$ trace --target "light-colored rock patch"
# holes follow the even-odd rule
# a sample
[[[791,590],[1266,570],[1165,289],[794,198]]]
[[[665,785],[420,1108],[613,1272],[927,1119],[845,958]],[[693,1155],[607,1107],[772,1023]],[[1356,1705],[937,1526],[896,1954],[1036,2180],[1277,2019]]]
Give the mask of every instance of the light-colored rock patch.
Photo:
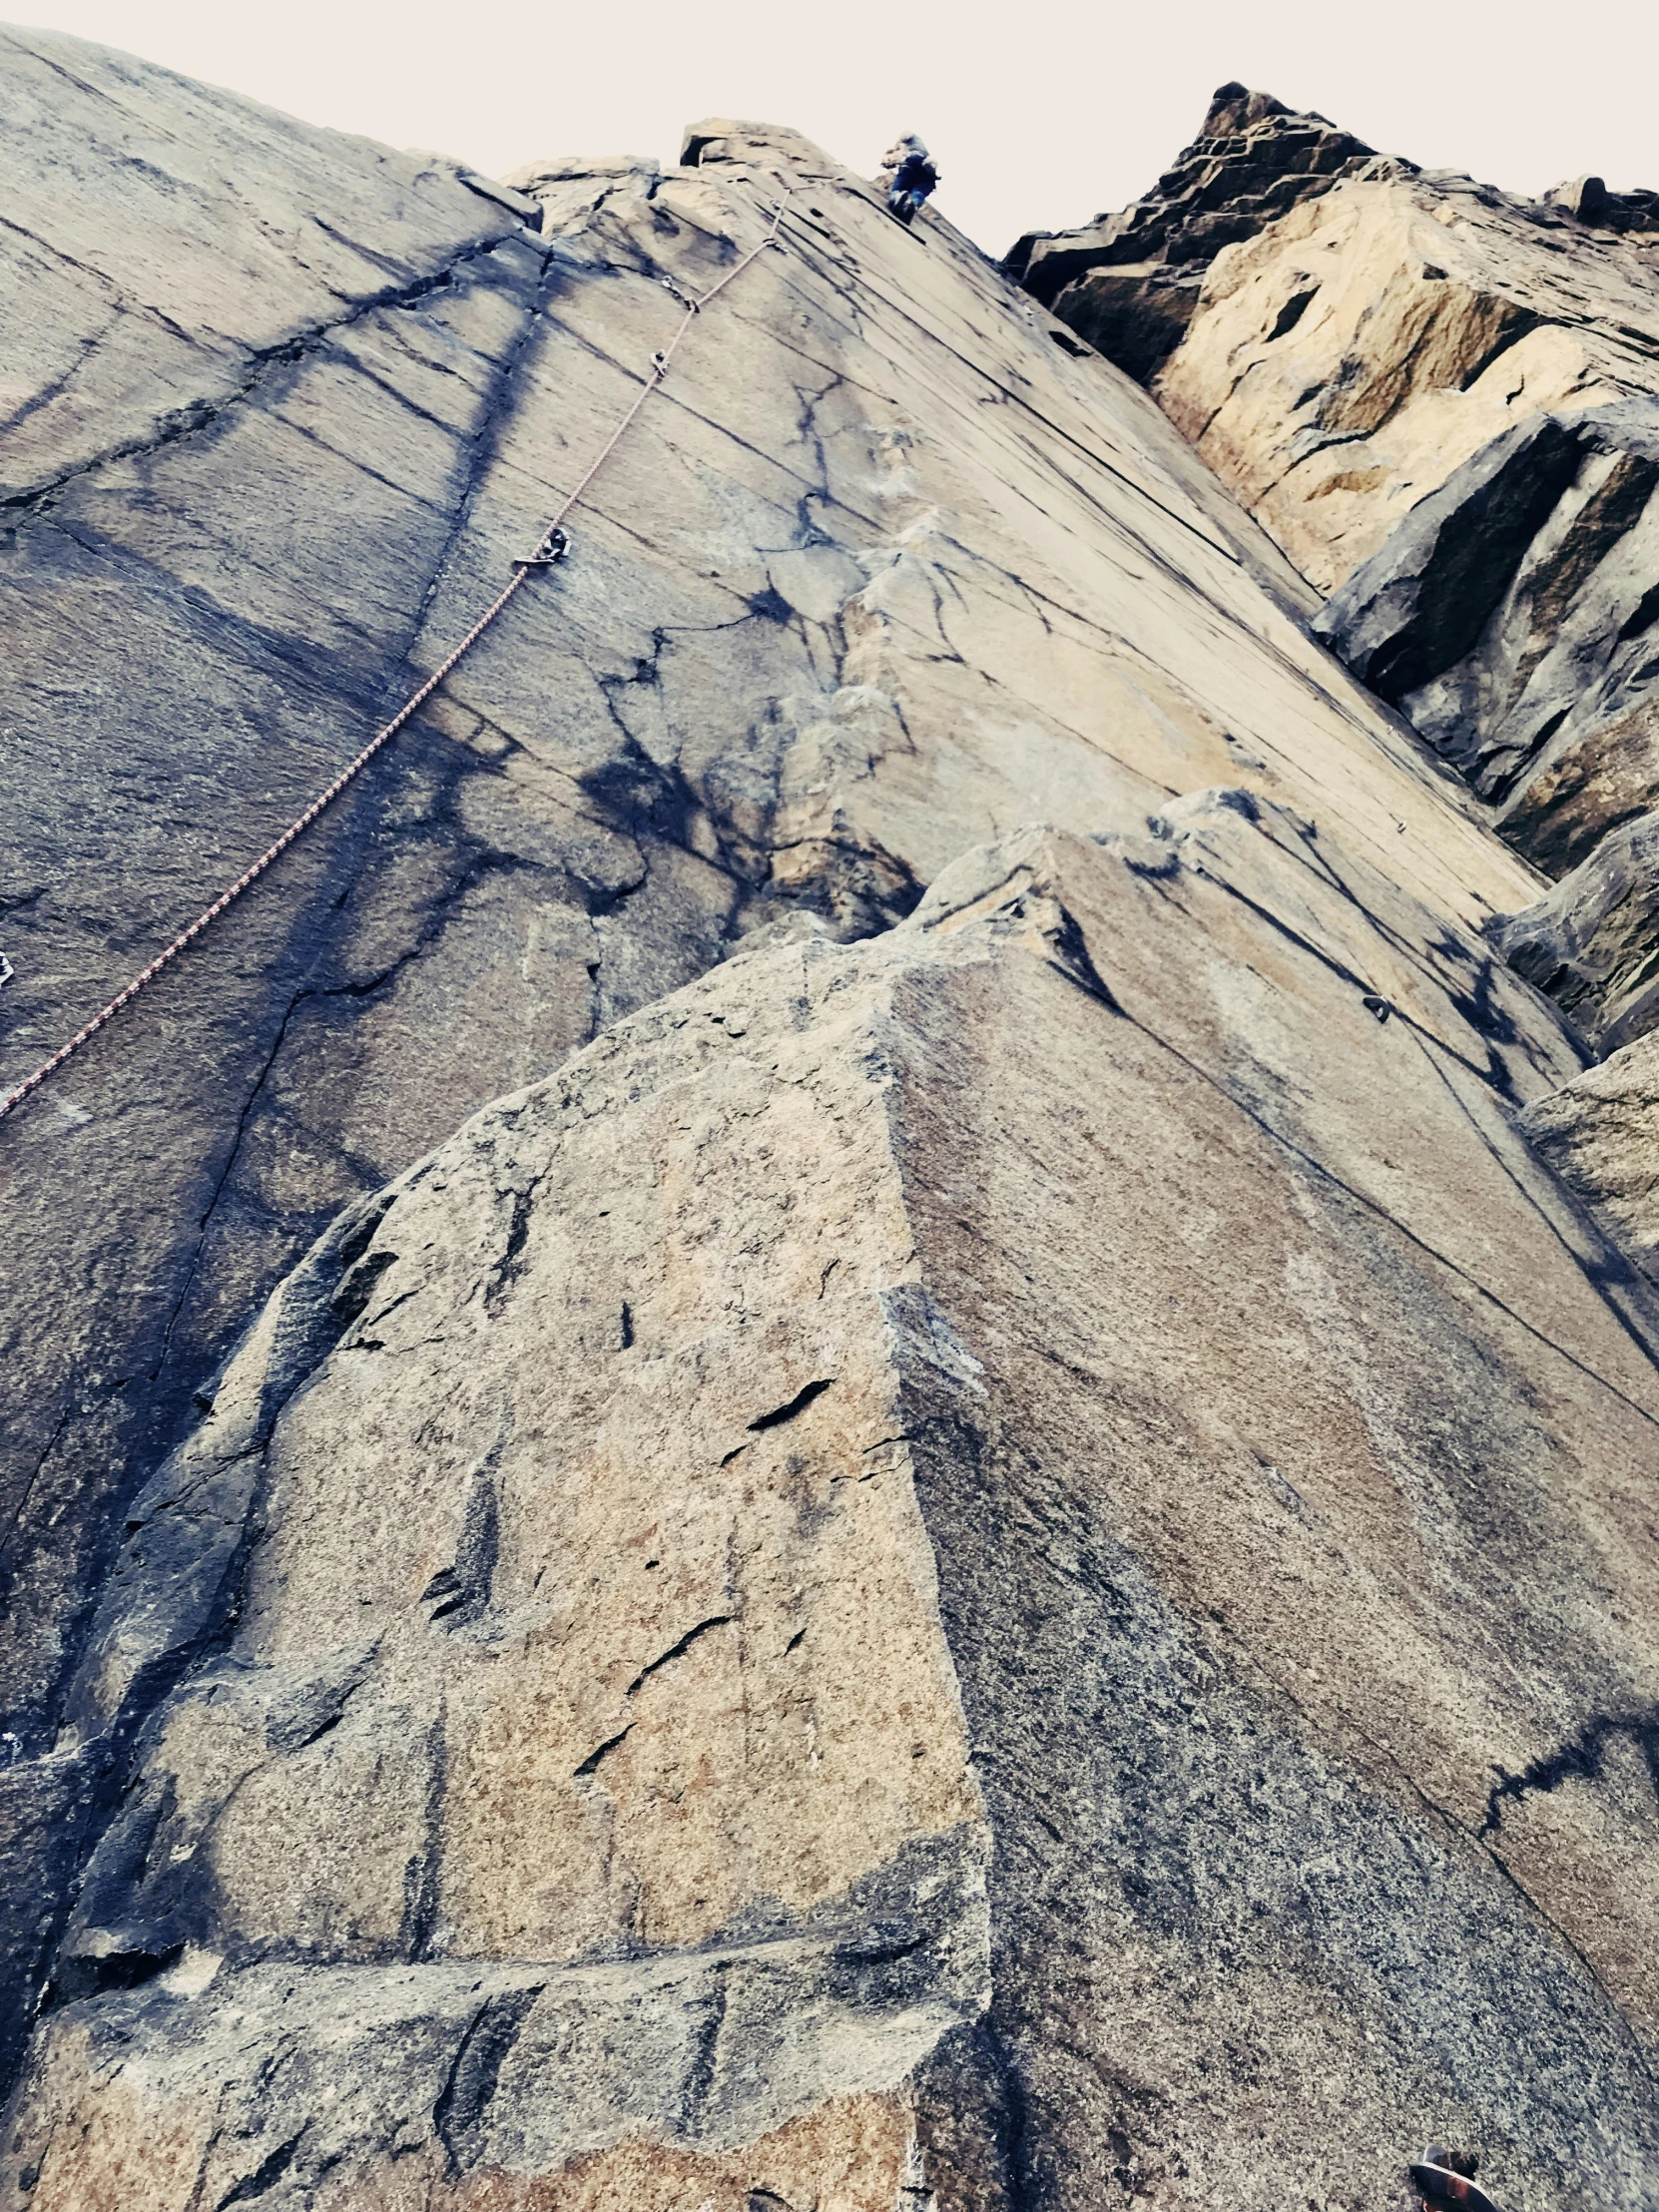
[[[1162,405],[1311,581],[1328,593],[1378,550],[1395,523],[1487,442],[1537,410],[1659,392],[1659,310],[1654,306],[1652,246],[1584,230],[1570,218],[1459,179],[1434,176],[1345,183],[1214,259],[1197,315],[1154,386]]]

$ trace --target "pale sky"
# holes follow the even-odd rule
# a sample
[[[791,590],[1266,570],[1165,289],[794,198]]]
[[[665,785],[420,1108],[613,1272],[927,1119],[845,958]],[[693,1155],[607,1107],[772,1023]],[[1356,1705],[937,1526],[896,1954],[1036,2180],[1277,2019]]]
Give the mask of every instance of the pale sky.
[[[310,120],[403,146],[442,150],[495,176],[547,155],[638,153],[673,160],[682,123],[716,113],[793,124],[851,166],[868,171],[899,132],[920,132],[944,175],[938,205],[987,250],[1000,255],[1024,227],[1062,228],[1138,196],[1195,131],[1213,87],[1233,77],[1326,115],[1382,149],[1529,193],[1589,169],[1616,188],[1659,185],[1659,130],[1654,125],[1659,13],[1651,0],[1598,0],[1594,8],[1468,0],[1402,0],[1357,7],[1340,0],[1196,0],[1126,7],[1118,0],[961,0],[950,6],[899,0],[591,0],[510,7],[445,0],[28,0],[26,19],[125,49]]]

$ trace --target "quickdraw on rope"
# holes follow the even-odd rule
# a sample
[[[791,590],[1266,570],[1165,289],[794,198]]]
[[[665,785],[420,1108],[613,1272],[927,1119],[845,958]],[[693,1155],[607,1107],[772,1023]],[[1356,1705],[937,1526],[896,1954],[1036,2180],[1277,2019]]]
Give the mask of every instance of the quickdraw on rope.
[[[663,284],[685,309],[680,325],[666,346],[654,352],[641,390],[593,462],[556,511],[533,551],[515,562],[509,582],[450,653],[342,771],[237,880],[233,882],[100,1011],[14,1089],[0,1099],[0,1119],[11,1112],[137,996],[272,865],[408,723],[503,612],[532,572],[558,564],[570,550],[565,522],[667,374],[674,353],[699,314],[771,247],[784,251],[779,234],[787,202],[781,199],[762,244],[738,261],[712,289],[693,299],[668,277]]]

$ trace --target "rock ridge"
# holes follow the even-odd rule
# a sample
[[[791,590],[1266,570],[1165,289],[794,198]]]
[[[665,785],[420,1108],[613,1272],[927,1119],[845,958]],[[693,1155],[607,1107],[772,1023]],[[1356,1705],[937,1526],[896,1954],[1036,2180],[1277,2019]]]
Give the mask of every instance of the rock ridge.
[[[1087,341],[1140,382],[1147,383],[1181,340],[1199,302],[1203,274],[1223,248],[1253,237],[1291,209],[1332,190],[1343,178],[1407,172],[1411,165],[1388,160],[1317,115],[1295,113],[1267,94],[1231,82],[1217,89],[1198,136],[1146,197],[1073,232],[1025,234],[1004,259],[1005,270]]]
[[[1533,203],[1450,173],[1404,169],[1388,176],[1350,173],[1264,226],[1246,194],[1253,231],[1211,260],[1180,339],[1153,380],[1154,395],[1328,600],[1312,628],[1466,779],[1503,836],[1558,885],[1494,927],[1494,939],[1527,975],[1560,998],[1597,1054],[1621,1051],[1659,1018],[1650,969],[1659,938],[1653,626],[1659,552],[1653,540],[1654,410],[1659,404],[1659,332],[1647,193],[1608,196],[1598,180],[1580,180]],[[1659,1229],[1638,1218],[1628,1143],[1614,1138],[1599,1094],[1569,1086],[1558,1113],[1584,1097],[1584,1143],[1551,1152],[1641,1260]],[[1601,1175],[1590,1158],[1596,1130],[1616,1146]]]
[[[1549,189],[1543,196],[1544,204],[1563,208],[1584,225],[1620,233],[1659,230],[1659,192],[1638,188],[1622,193],[1610,192],[1602,178],[1589,174]]]

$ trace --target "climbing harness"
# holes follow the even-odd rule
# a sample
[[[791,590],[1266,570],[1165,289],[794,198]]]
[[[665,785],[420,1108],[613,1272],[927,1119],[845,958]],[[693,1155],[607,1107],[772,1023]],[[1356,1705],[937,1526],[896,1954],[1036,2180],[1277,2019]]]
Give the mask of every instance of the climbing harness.
[[[452,651],[345,768],[280,834],[258,859],[64,1045],[0,1101],[0,1119],[10,1113],[141,992],[279,857],[402,729],[439,688],[501,614],[533,571],[558,564],[569,553],[570,543],[564,524],[668,372],[672,357],[697,316],[769,249],[788,252],[779,236],[790,189],[784,186],[765,239],[699,298],[690,297],[669,277],[661,281],[686,311],[669,344],[653,352],[642,389],[573,491],[565,498],[532,552],[513,561],[511,579]],[[0,984],[13,970],[6,961]]]

